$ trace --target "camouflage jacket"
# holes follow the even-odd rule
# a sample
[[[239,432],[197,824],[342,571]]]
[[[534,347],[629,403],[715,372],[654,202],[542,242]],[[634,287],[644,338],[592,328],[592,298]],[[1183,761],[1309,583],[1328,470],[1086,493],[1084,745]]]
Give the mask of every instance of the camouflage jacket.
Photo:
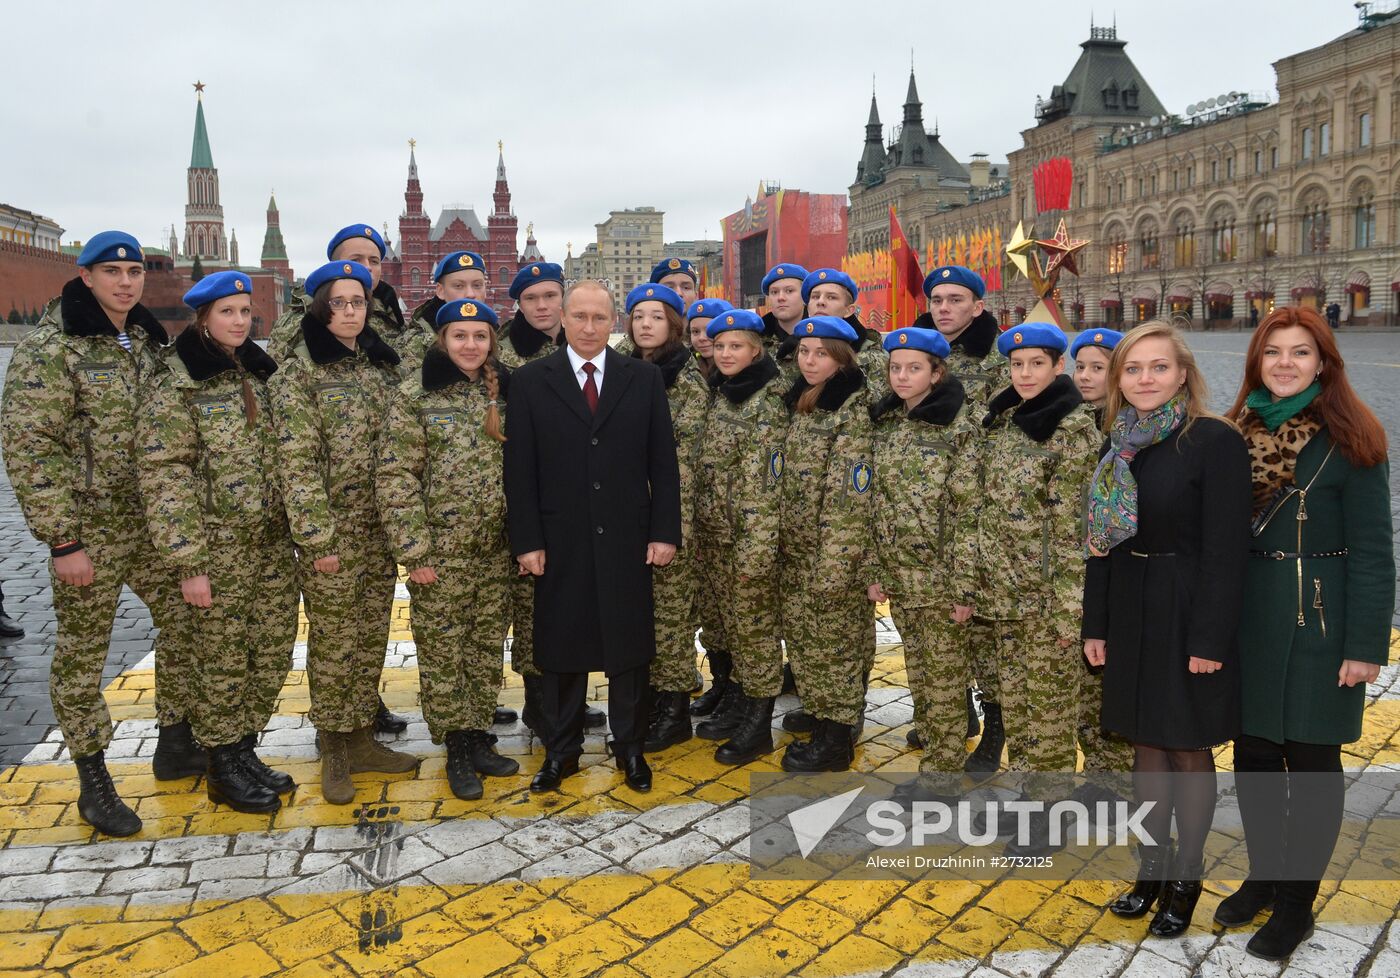
[[[381,519],[399,563],[411,569],[445,558],[489,557],[503,568],[509,555],[506,533],[506,506],[503,476],[503,444],[490,437],[482,428],[489,400],[485,384],[469,380],[440,349],[427,353],[418,375],[402,382],[392,394],[375,474],[376,498]],[[498,365],[499,391],[497,407],[504,428],[509,371]]]
[[[682,550],[692,544],[696,506],[696,480],[706,415],[710,408],[711,393],[688,347],[683,346],[670,357],[657,363],[663,374],[676,443],[680,475],[682,514]]]
[[[788,412],[782,400],[778,367],[766,356],[733,378],[719,377],[707,414],[698,456],[696,486],[697,529],[708,545],[734,549],[736,563],[747,577],[775,578],[778,562],[781,499],[778,488],[784,471],[782,443],[788,424]]]
[[[401,365],[405,362],[404,350],[412,350],[415,339],[421,344],[421,331],[404,323],[396,291],[384,281],[373,292],[367,325],[399,356]],[[301,341],[301,323],[312,301],[301,289],[296,289],[284,314],[276,321],[269,335],[267,351],[280,365],[293,354]]]
[[[137,471],[136,420],[139,387],[146,375],[157,368],[157,349],[168,341],[164,330],[146,307],[137,304],[128,315],[126,331],[133,348],[128,352],[120,345],[116,330],[82,279],[72,279],[46,309],[38,325],[15,348],[5,381],[0,436],[10,480],[32,534],[51,546],[82,538],[85,519],[106,523],[93,510],[140,511]]]
[[[143,388],[142,414],[138,420],[138,441],[141,463],[139,477],[149,532],[158,553],[184,578],[208,572],[209,555],[207,529],[217,526],[254,530],[268,523],[283,529],[286,524],[279,480],[275,438],[266,383],[277,364],[250,338],[236,352],[236,360],[209,348],[192,327],[182,332]],[[250,428],[242,389],[246,377],[257,406],[256,420]]]
[[[1081,612],[1084,572],[1084,504],[1102,440],[1069,375],[1061,374],[1041,395],[1023,403],[1011,387],[994,396],[982,423],[983,431],[973,471],[956,470],[953,479],[960,519],[957,559],[972,562],[977,571],[974,586],[963,595],[981,616],[1000,620],[1047,615],[1078,622]]]
[[[869,411],[870,399],[863,374],[856,370],[842,370],[826,383],[811,414],[793,413],[783,445],[782,514],[781,532],[784,580],[793,585],[831,591],[863,590],[872,542],[873,426]],[[791,410],[807,385],[800,380],[784,399]]]
[[[500,361],[506,366],[513,369],[533,360],[542,358],[558,349],[565,341],[562,327],[552,342],[546,334],[530,325],[523,315],[517,312],[511,319],[507,320],[498,333]]]
[[[435,345],[437,332],[436,325],[436,315],[444,304],[443,300],[432,296],[419,305],[410,315],[408,324],[401,341],[395,348],[401,358],[400,375],[406,379],[418,377],[427,352]]]
[[[302,339],[269,383],[289,520],[296,545],[313,560],[336,552],[337,516],[346,513],[357,527],[378,522],[373,473],[390,392],[397,379],[398,355],[368,327],[359,335],[354,351],[344,346],[326,327],[307,315]]]
[[[966,393],[957,377],[949,376],[910,412],[896,394],[890,393],[872,406],[875,481],[873,496],[874,522],[871,582],[879,581],[886,592],[908,608],[950,603],[971,586],[971,582],[955,582],[956,575],[967,573],[968,568],[950,558],[950,546],[957,517],[954,505],[955,492],[950,480],[958,460],[976,449],[977,423],[966,409]]]

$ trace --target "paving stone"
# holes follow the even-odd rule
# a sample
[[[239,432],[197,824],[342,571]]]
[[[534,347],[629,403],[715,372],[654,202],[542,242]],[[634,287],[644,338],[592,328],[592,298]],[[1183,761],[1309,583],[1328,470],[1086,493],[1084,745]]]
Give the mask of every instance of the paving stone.
[[[309,827],[299,827],[294,829],[279,831],[247,833],[240,833],[234,841],[232,854],[237,855],[266,852],[300,852],[305,851],[313,836],[313,829]]]
[[[272,880],[254,877],[210,880],[201,882],[197,889],[197,900],[237,900],[260,895],[277,889],[283,881],[279,879]]]
[[[152,853],[154,842],[120,842],[114,841],[75,847],[67,847],[59,851],[53,860],[53,869],[57,871],[86,869],[105,870],[134,867],[144,864]]]
[[[157,840],[150,856],[151,864],[192,863],[225,856],[229,848],[229,838],[222,836],[208,836]]]
[[[9,899],[25,901],[48,900],[65,897],[79,896],[96,893],[103,880],[103,874],[99,872],[79,871],[75,872],[49,872],[41,874],[23,874],[6,878],[4,882],[5,893]]]
[[[261,878],[267,875],[267,854],[250,854],[241,856],[230,856],[198,861],[191,864],[188,878],[191,883],[206,881],[238,878],[242,879]]]
[[[506,835],[500,842],[519,853],[529,862],[544,858],[574,846],[581,844],[582,840],[572,832],[560,825],[547,821],[541,821]]]
[[[565,850],[522,869],[519,874],[520,879],[526,882],[554,879],[574,880],[599,872],[616,868],[612,862],[602,855],[585,848],[577,847]]]
[[[627,867],[635,872],[644,872],[659,869],[687,868],[703,861],[720,849],[715,841],[697,832],[693,832],[642,851],[627,862]]]
[[[488,883],[514,873],[530,862],[518,852],[499,842],[494,842],[481,847],[470,850],[425,869],[422,874],[436,884],[443,885]]]
[[[493,819],[457,819],[433,825],[419,833],[418,838],[445,856],[453,856],[503,838],[508,830]]]
[[[704,802],[694,802],[680,805],[657,807],[638,815],[635,820],[638,824],[664,835],[679,831],[689,825],[715,812],[719,806]]]
[[[174,866],[148,867],[134,869],[118,870],[108,874],[99,892],[105,894],[130,894],[166,891],[182,887],[185,882],[186,870],[182,867]]]
[[[728,845],[749,833],[751,823],[750,806],[745,803],[735,803],[695,823],[695,829],[705,835],[715,840],[722,846]]]
[[[16,875],[40,873],[48,868],[56,851],[53,846],[25,846],[0,849],[0,879]]]
[[[385,883],[411,876],[430,866],[443,862],[442,855],[415,837],[408,837],[391,841],[374,849],[367,849],[351,856],[351,862],[369,877]]]
[[[661,836],[634,822],[624,824],[618,828],[588,843],[586,847],[618,863],[625,862],[639,852],[662,842]]]

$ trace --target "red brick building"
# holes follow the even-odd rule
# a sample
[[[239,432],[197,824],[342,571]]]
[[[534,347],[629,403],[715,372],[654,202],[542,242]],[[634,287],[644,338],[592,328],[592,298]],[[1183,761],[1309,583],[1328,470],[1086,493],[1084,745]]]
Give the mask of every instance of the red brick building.
[[[747,199],[744,208],[720,220],[722,235],[723,298],[750,309],[763,303],[761,280],[768,268],[781,261],[793,262],[809,269],[821,267],[839,267],[846,252],[847,208],[845,194],[814,194],[798,190],[785,190],[773,184],[760,185],[759,200]]]
[[[63,285],[78,274],[74,255],[60,250],[51,250],[8,241],[0,241],[0,320],[8,318],[11,310],[32,321],[51,299],[59,294]]]

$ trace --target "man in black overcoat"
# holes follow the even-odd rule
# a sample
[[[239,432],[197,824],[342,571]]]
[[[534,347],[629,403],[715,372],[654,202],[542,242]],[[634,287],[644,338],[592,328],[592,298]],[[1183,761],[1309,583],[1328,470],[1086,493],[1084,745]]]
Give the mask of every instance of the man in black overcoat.
[[[565,296],[563,322],[566,345],[548,356],[524,365],[512,374],[506,421],[505,477],[511,550],[523,572],[535,575],[534,655],[542,676],[541,692],[546,760],[530,785],[533,791],[557,790],[562,778],[577,772],[583,741],[583,720],[588,672],[601,671],[608,675],[609,719],[617,765],[633,789],[649,790],[652,776],[642,753],[648,720],[649,668],[655,649],[651,567],[669,564],[681,539],[679,468],[664,381],[656,365],[612,352],[606,341],[617,316],[612,296],[602,283],[582,280]]]

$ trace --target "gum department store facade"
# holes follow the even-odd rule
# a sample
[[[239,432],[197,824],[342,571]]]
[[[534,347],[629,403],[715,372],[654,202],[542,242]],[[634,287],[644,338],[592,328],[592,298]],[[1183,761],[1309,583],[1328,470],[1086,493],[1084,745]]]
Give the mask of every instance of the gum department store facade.
[[[849,247],[852,252],[888,246],[888,205],[893,203],[916,250],[926,242],[995,226],[1008,238],[1017,220],[1034,221],[1037,237],[1050,236],[1058,213],[1036,216],[1032,172],[1043,160],[1064,155],[1074,162],[1074,179],[1068,216],[1071,236],[1093,240],[1080,259],[1081,277],[1060,277],[1060,301],[1071,322],[1132,324],[1159,313],[1191,316],[1199,326],[1203,310],[1209,328],[1244,324],[1278,304],[1340,305],[1342,324],[1396,324],[1400,312],[1400,3],[1363,5],[1358,29],[1310,50],[1276,61],[1278,100],[1232,92],[1208,98],[1207,86],[1229,86],[1224,71],[1203,83],[1200,102],[1173,116],[1163,107],[1127,54],[1115,28],[1092,28],[1072,72],[1036,104],[1037,125],[1024,131],[1022,146],[1010,154],[1007,176],[987,179],[981,155],[965,166],[939,147],[937,134],[924,134],[912,74],[905,115],[885,144],[873,97],[865,149],[851,192]],[[987,303],[1006,322],[1018,321],[1035,302],[1024,280],[1010,280]]]

